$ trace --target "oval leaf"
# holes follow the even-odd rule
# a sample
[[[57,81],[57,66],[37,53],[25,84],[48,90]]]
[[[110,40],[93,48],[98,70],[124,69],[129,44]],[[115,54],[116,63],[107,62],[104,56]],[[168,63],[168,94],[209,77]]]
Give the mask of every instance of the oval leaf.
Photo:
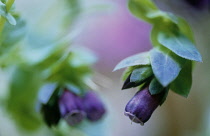
[[[139,86],[149,79],[152,75],[153,74],[152,71],[151,67],[147,66],[149,67],[142,67],[134,69],[130,75],[128,76],[123,85],[122,90],[125,89],[132,88],[130,87],[135,87]]]
[[[152,96],[153,95],[158,94],[164,90],[164,87],[160,84],[156,78],[154,78],[151,82],[149,86],[149,90]]]
[[[169,49],[173,52],[179,56],[184,58],[187,59],[196,61],[201,62],[202,62],[202,58],[199,52],[192,42],[186,37],[185,36],[181,34],[175,35],[162,32],[158,34],[158,41],[164,46]]]
[[[153,49],[150,54],[150,58],[153,71],[154,74],[160,83],[165,87],[173,81],[178,75],[181,69],[180,65],[170,56],[169,57],[169,53],[167,54],[164,53],[157,49]]]
[[[150,77],[150,75],[151,77],[153,73],[151,67],[140,67],[142,68],[135,69],[132,73],[130,78],[130,82],[135,82],[136,83],[141,82]]]
[[[171,83],[170,88],[173,91],[178,94],[182,96],[187,97],[190,91],[192,84],[192,62],[188,61],[190,62],[187,62],[180,72],[179,76]]]
[[[140,65],[149,65],[150,63],[149,57],[149,53],[147,52],[142,52],[144,53],[137,54],[129,57],[123,60],[119,63],[117,65],[114,69],[113,71],[114,71],[124,68],[131,66]]]

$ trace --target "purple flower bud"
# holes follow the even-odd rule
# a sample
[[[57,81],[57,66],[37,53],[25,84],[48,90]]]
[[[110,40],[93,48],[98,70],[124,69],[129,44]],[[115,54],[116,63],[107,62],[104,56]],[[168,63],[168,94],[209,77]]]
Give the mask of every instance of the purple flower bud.
[[[87,119],[89,119],[91,121],[97,121],[102,118],[102,117],[105,113],[106,112],[105,109],[104,105],[100,99],[97,95],[97,94],[92,91],[90,91],[86,93],[83,99],[85,111],[87,115]]]
[[[160,104],[163,98],[163,93],[162,93],[155,95],[151,95],[148,89],[148,88],[145,89],[136,93],[134,97],[130,100],[126,106],[124,114],[129,117],[132,121],[136,123],[141,123],[139,124],[144,125],[144,123],[148,121],[154,111]]]
[[[84,118],[85,116],[84,107],[83,109],[82,99],[78,96],[71,92],[67,90],[65,90],[60,98],[59,103],[59,107],[61,115],[67,122],[68,124],[72,126],[77,124],[81,122]]]

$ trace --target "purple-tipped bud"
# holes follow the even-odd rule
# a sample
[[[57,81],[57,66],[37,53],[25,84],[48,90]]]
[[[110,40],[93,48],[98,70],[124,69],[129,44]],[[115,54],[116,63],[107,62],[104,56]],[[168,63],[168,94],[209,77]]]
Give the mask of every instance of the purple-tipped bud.
[[[60,98],[59,103],[59,107],[61,115],[67,122],[68,124],[72,126],[77,124],[81,122],[84,118],[85,116],[84,107],[83,109],[82,99],[78,96],[71,92],[67,90],[65,90]]]
[[[142,125],[149,120],[151,116],[154,111],[160,104],[162,100],[163,96],[163,94],[162,93],[155,95],[151,95],[148,89],[148,88],[145,89],[136,93],[134,97],[130,100],[126,106],[124,114],[129,117],[132,121],[136,123],[140,123]]]
[[[87,116],[87,120],[88,119],[91,121],[97,121],[102,118],[102,117],[105,113],[106,111],[104,105],[100,99],[97,95],[97,94],[92,91],[90,91],[86,93],[83,99],[85,111]]]

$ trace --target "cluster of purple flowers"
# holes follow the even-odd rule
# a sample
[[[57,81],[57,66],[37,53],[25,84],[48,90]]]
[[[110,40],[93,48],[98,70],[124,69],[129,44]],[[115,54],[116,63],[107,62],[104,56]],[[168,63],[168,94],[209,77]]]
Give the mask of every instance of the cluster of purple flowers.
[[[102,102],[97,95],[97,94],[92,91],[88,91],[83,97],[78,96],[68,90],[65,90],[61,96],[59,100],[59,107],[61,115],[61,117],[65,119],[69,125],[73,126],[74,125],[79,124],[86,116],[88,120],[93,122],[96,121],[100,120],[105,113],[105,109],[103,104]]]
[[[41,107],[41,111],[44,119],[47,125],[51,127],[51,126],[56,125],[59,123],[60,119],[64,119],[70,126],[74,126],[80,123],[85,119],[87,118],[89,121],[94,122],[100,120],[104,115],[106,111],[106,110],[103,103],[96,93],[92,91],[90,91],[86,92],[83,96],[76,95],[76,94],[67,89],[66,88],[63,92],[56,91],[54,93],[46,104],[42,104]]]

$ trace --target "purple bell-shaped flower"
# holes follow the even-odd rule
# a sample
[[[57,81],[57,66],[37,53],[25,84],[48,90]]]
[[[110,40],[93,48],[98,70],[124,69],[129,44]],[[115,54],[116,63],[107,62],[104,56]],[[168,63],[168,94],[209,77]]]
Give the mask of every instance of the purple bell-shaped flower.
[[[129,117],[132,121],[136,123],[140,123],[142,125],[149,120],[152,114],[156,108],[160,105],[163,98],[163,93],[162,93],[155,95],[151,95],[148,89],[148,88],[145,89],[140,91],[136,93],[134,97],[129,101],[125,108],[125,112],[124,114]]]
[[[78,124],[85,118],[85,114],[83,106],[82,99],[78,96],[71,92],[67,90],[65,90],[61,96],[59,100],[59,107],[61,115],[67,122],[69,125],[73,126]]]
[[[104,105],[96,93],[92,91],[90,91],[86,93],[83,99],[84,108],[87,116],[87,119],[91,121],[97,121],[102,118],[102,117],[105,113],[106,111]]]

